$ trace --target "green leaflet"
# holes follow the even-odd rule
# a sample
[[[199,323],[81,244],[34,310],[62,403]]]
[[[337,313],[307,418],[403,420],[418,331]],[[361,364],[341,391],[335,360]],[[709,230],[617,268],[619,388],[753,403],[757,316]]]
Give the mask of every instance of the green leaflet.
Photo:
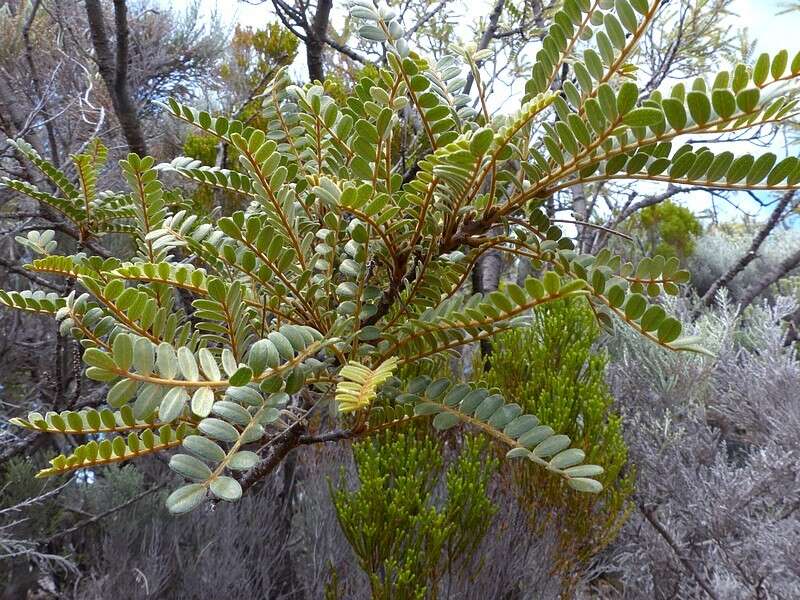
[[[188,512],[195,508],[205,499],[207,492],[205,487],[200,484],[189,484],[181,487],[170,494],[166,501],[166,505],[169,511],[174,514],[180,514]]]
[[[663,118],[663,113],[657,109],[648,107],[643,107],[641,108],[635,109],[628,113],[623,118],[623,123],[632,127],[645,127],[654,125],[660,122]]]

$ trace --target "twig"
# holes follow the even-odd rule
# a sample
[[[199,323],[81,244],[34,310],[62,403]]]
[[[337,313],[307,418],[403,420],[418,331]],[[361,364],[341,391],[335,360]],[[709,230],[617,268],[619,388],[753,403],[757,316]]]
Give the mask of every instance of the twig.
[[[308,445],[350,439],[359,434],[352,430],[346,430],[338,429],[321,434],[315,435],[301,435],[298,440],[298,444],[303,445]]]
[[[306,429],[304,422],[297,421],[281,433],[275,440],[285,437],[279,445],[275,446],[268,457],[262,460],[246,473],[240,483],[243,490],[247,490],[270,473],[280,464],[290,451],[300,444],[300,440]]]
[[[645,507],[641,502],[637,502],[637,506],[644,517],[666,542],[670,547],[676,556],[697,582],[700,586],[709,596],[715,600],[720,600],[717,594],[711,589],[710,585],[700,573],[696,569],[690,560],[683,556],[677,543],[671,535],[655,516],[655,507]]]
[[[70,479],[54,489],[36,496],[32,498],[28,498],[12,506],[0,510],[0,515],[11,512],[18,511],[25,507],[39,503],[51,497],[56,495],[73,482],[73,479]]]
[[[8,270],[24,277],[33,282],[56,292],[61,292],[61,288],[51,283],[45,279],[25,270],[2,258],[0,258],[0,266]]]
[[[774,209],[772,213],[767,221],[754,237],[750,246],[746,252],[722,275],[716,280],[713,283],[701,299],[702,303],[707,306],[712,303],[717,292],[720,288],[724,287],[742,271],[757,257],[758,251],[765,240],[777,225],[784,215],[785,209],[794,198],[796,192],[792,190],[785,193]]]
[[[483,50],[487,48],[495,37],[499,25],[499,21],[505,4],[505,0],[497,0],[490,14],[487,26],[476,49]],[[467,77],[462,93],[469,94],[474,80],[474,75],[470,72]]]

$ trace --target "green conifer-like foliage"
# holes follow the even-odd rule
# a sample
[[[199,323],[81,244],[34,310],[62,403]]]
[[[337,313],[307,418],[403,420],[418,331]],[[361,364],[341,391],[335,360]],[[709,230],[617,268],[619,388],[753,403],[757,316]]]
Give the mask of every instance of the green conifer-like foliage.
[[[430,597],[440,578],[453,569],[466,568],[473,553],[488,529],[496,509],[487,496],[488,483],[496,469],[497,461],[486,457],[487,444],[482,438],[468,437],[458,457],[445,471],[446,498],[439,507],[435,504],[436,488],[443,470],[443,448],[426,427],[411,426],[397,432],[385,433],[353,446],[360,485],[354,490],[340,489],[333,492],[333,500],[341,528],[369,579],[373,598],[388,600],[398,598],[421,599]]]
[[[491,359],[491,368],[482,375],[486,384],[498,388],[506,397],[551,426],[556,433],[569,435],[576,446],[584,450],[589,461],[603,465],[605,472],[597,478],[605,486],[600,494],[568,498],[569,492],[540,470],[518,465],[512,472],[519,492],[519,499],[529,511],[533,531],[543,531],[546,527],[557,531],[562,550],[559,554],[558,574],[563,580],[564,589],[570,589],[575,565],[589,560],[615,537],[628,512],[627,500],[633,490],[633,465],[627,464],[628,452],[623,438],[621,418],[612,410],[613,399],[605,383],[606,355],[594,347],[599,333],[594,317],[584,303],[575,299],[550,304],[535,310],[531,327],[504,333],[498,336]]]
[[[681,326],[656,301],[662,293],[677,293],[688,277],[675,260],[647,258],[633,266],[608,252],[583,256],[540,208],[545,199],[570,185],[615,179],[640,179],[732,189],[793,190],[800,182],[800,159],[768,153],[755,157],[673,142],[709,132],[717,135],[780,122],[795,113],[795,101],[779,93],[800,74],[800,54],[790,61],[786,51],[705,80],[640,97],[629,60],[657,11],[661,0],[567,0],[547,31],[518,111],[507,117],[489,118],[478,63],[486,52],[464,47],[434,63],[412,51],[392,10],[358,0],[351,5],[362,39],[385,45],[386,67],[359,81],[345,105],[333,101],[319,84],[293,85],[282,70],[263,92],[265,130],[170,101],[166,111],[236,149],[238,165],[218,169],[184,157],[158,166],[153,158],[130,155],[119,163],[127,190],[100,193],[96,181],[106,153],[99,142],[76,158],[77,183],[20,140],[16,148],[60,190],[53,194],[7,178],[1,184],[61,211],[80,234],[85,252],[60,256],[49,233],[33,233],[22,241],[40,255],[27,269],[72,280],[76,290],[65,297],[29,291],[0,292],[2,304],[56,318],[63,333],[81,340],[87,377],[107,385],[107,408],[28,415],[13,422],[22,427],[89,439],[54,460],[43,476],[179,449],[169,464],[188,481],[168,498],[171,511],[188,512],[210,497],[234,502],[295,446],[370,435],[376,427],[390,430],[407,419],[429,417],[439,431],[465,423],[508,446],[510,458],[529,461],[577,491],[601,492],[602,466],[584,464],[586,451],[503,395],[480,386],[418,377],[402,390],[390,371],[530,323],[532,309],[563,298],[581,298],[603,324],[619,321],[667,350],[702,350],[696,339],[681,338]],[[463,292],[474,261],[491,248],[531,259],[543,275],[483,297]],[[179,190],[167,190],[159,178],[165,172],[241,194],[244,209],[220,218],[186,208]],[[92,251],[96,240],[110,234],[131,236],[137,250],[129,255],[103,259]],[[333,408],[339,385],[360,404],[327,430],[329,421],[311,418]],[[391,404],[395,419],[387,421],[373,414],[378,394]],[[479,111],[462,92],[467,71],[474,75]],[[356,391],[343,368],[382,385]],[[550,88],[565,64],[575,73],[557,93]],[[400,157],[397,136],[406,135]]]

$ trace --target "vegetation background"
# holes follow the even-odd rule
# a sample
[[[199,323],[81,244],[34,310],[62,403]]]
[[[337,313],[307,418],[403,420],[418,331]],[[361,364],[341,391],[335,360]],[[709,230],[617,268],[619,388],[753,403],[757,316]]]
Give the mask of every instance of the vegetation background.
[[[491,444],[471,430],[437,435],[428,424],[409,424],[397,435],[321,445],[291,453],[279,469],[235,504],[221,503],[175,518],[163,506],[177,476],[159,458],[47,479],[32,477],[67,440],[23,431],[6,423],[30,411],[94,406],[105,396],[81,374],[81,348],[50,320],[13,311],[0,311],[0,595],[9,599],[268,598],[461,598],[790,599],[800,597],[800,397],[800,368],[796,352],[800,314],[800,236],[795,192],[734,192],[699,186],[617,182],[574,186],[550,198],[546,208],[584,252],[611,249],[634,261],[655,252],[676,259],[693,274],[691,284],[664,304],[689,333],[699,333],[714,357],[668,352],[622,327],[609,336],[582,303],[566,300],[536,310],[531,328],[505,333],[490,344],[471,344],[445,369],[491,386],[588,450],[587,461],[605,466],[606,487],[600,495],[580,495],[539,470],[506,462]],[[375,76],[386,55],[357,37],[346,4],[329,0],[252,0],[224,3],[129,0],[9,0],[0,5],[0,175],[39,185],[44,181],[9,141],[24,138],[46,159],[70,172],[70,159],[99,137],[110,150],[102,188],[118,188],[122,182],[114,163],[132,151],[167,161],[181,154],[224,169],[237,163],[237,150],[172,118],[158,105],[169,97],[267,129],[263,93],[282,66],[298,84],[318,80],[343,106],[362,76]],[[759,52],[794,46],[800,3],[735,0],[666,0],[632,61],[643,97],[668,85],[756,60]],[[558,0],[493,0],[476,4],[431,0],[393,1],[416,48],[437,59],[454,43],[473,42],[490,53],[481,61],[482,85],[493,92],[492,115],[516,105]],[[21,268],[35,253],[14,238],[52,228],[61,243],[80,243],[101,256],[130,250],[120,238],[97,247],[47,205],[25,201],[9,187],[0,187],[0,288],[66,292],[60,283]],[[487,293],[524,280],[537,265],[487,252],[471,275],[472,290]],[[735,150],[751,144],[797,156],[797,123],[793,120],[708,141]],[[176,180],[196,208],[227,214],[242,207],[239,195]],[[426,373],[423,365],[404,369],[404,381]],[[479,85],[469,77],[464,93]]]

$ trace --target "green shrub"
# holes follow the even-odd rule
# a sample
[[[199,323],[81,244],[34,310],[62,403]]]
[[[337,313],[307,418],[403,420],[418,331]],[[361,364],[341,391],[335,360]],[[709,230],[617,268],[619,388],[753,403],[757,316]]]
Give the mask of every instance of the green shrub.
[[[504,333],[497,338],[489,372],[484,374],[485,384],[499,388],[506,397],[551,426],[557,434],[568,434],[586,453],[588,461],[604,465],[605,473],[599,478],[605,487],[598,496],[577,494],[559,482],[527,464],[513,467],[513,476],[522,501],[529,509],[534,529],[539,531],[548,526],[557,526],[563,546],[561,574],[567,580],[574,566],[592,557],[614,538],[627,514],[627,500],[633,489],[633,473],[626,469],[627,449],[622,435],[621,418],[611,411],[613,399],[604,381],[607,355],[594,349],[598,333],[596,321],[583,301],[561,301],[534,311],[532,327]]]
[[[373,599],[419,599],[436,597],[435,589],[440,578],[451,571],[470,564],[470,557],[485,534],[496,510],[487,495],[488,484],[497,467],[497,460],[486,457],[487,443],[479,438],[467,437],[457,459],[445,469],[442,443],[432,436],[428,426],[412,425],[401,432],[384,433],[353,446],[360,486],[352,491],[341,489],[332,492],[339,523],[369,580]],[[443,478],[447,496],[437,503],[437,486]]]
[[[236,151],[239,162],[227,170],[180,157],[165,165],[132,153],[119,163],[126,190],[98,192],[98,176],[108,152],[97,142],[72,159],[78,183],[20,139],[12,146],[60,190],[56,195],[22,180],[0,178],[3,187],[50,206],[70,222],[86,251],[59,255],[53,229],[15,238],[38,256],[26,268],[44,277],[61,276],[73,291],[66,296],[40,290],[0,291],[0,304],[56,319],[61,334],[79,340],[86,376],[99,392],[85,409],[29,413],[11,421],[20,427],[86,441],[64,449],[39,476],[50,476],[171,452],[170,467],[186,481],[166,499],[172,513],[186,513],[211,500],[232,502],[275,469],[295,447],[365,436],[380,393],[396,408],[409,408],[442,432],[466,422],[507,446],[510,459],[525,460],[579,491],[599,494],[602,465],[584,464],[585,450],[492,390],[442,379],[416,379],[404,390],[392,385],[394,368],[432,357],[447,357],[458,348],[529,324],[531,310],[565,298],[582,297],[605,324],[617,319],[669,350],[702,351],[695,337],[681,337],[681,322],[665,313],[656,297],[677,294],[689,277],[675,259],[647,258],[634,265],[607,251],[583,255],[543,209],[544,199],[572,186],[623,178],[764,191],[795,189],[800,181],[800,162],[796,157],[716,155],[706,148],[672,145],[689,135],[733,133],[752,126],[768,126],[792,115],[797,101],[771,93],[800,74],[788,67],[788,52],[760,56],[752,71],[742,64],[708,82],[701,79],[646,96],[629,77],[636,46],[659,11],[660,0],[601,2],[570,0],[554,16],[517,111],[495,119],[487,112],[479,65],[490,50],[468,45],[433,63],[410,48],[396,13],[356,0],[351,11],[364,41],[380,43],[387,60],[375,77],[363,77],[342,106],[319,85],[295,86],[283,69],[264,88],[263,122],[211,114],[168,100],[164,109]],[[466,294],[462,287],[476,261],[490,248],[542,264],[541,276],[484,296]],[[239,195],[246,209],[224,216],[174,205],[182,190],[166,190],[160,178],[166,171]],[[111,235],[128,235],[137,250],[108,258],[90,253]],[[576,70],[577,84],[565,81],[563,95],[552,86],[567,65]],[[307,425],[325,410],[336,430],[319,432]],[[463,89],[467,72],[475,79],[480,111]],[[415,138],[412,147],[397,144],[397,132]],[[585,50],[582,61],[572,52],[578,43],[597,46]]]

